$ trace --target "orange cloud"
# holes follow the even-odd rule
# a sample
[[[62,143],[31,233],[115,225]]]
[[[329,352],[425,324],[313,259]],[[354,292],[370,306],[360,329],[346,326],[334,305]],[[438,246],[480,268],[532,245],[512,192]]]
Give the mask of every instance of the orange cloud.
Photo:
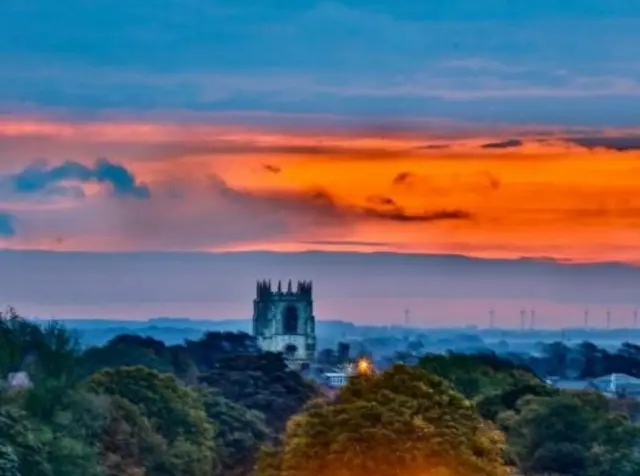
[[[570,261],[620,261],[640,263],[640,151],[633,147],[639,131],[584,131],[580,136],[557,131],[524,130],[519,135],[513,130],[480,131],[476,134],[397,133],[291,132],[234,126],[114,122],[75,123],[0,120],[0,142],[13,158],[3,171],[10,175],[34,157],[70,157],[89,164],[101,155],[123,164],[154,191],[152,200],[124,208],[113,205],[94,205],[111,219],[110,227],[84,227],[82,219],[72,219],[73,207],[65,207],[64,225],[55,226],[55,218],[46,219],[30,210],[28,216],[18,217],[16,237],[4,241],[6,247],[93,248],[267,249],[286,250],[312,249],[454,253],[485,257],[543,256]],[[77,207],[93,214],[89,198]],[[49,226],[55,229],[56,238],[45,238]],[[7,211],[20,210],[20,204],[7,204]],[[170,230],[177,226],[186,230],[181,234]],[[22,221],[26,233],[18,232]]]

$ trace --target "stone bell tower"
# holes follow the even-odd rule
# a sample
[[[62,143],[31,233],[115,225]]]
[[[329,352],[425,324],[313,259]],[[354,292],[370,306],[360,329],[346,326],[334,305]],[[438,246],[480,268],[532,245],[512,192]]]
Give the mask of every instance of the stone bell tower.
[[[258,346],[264,351],[281,352],[289,364],[296,367],[313,362],[315,358],[316,347],[315,320],[313,313],[312,284],[310,281],[299,281],[294,291],[290,279],[287,288],[284,292],[281,281],[277,285],[277,290],[273,290],[270,281],[258,281],[256,289],[256,296],[254,300],[253,325],[253,333],[257,340]]]

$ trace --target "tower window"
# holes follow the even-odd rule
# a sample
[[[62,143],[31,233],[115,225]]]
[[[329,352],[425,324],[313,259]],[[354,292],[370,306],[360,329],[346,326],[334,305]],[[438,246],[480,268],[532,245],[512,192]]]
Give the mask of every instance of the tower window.
[[[283,328],[283,332],[286,334],[298,334],[298,323],[299,319],[297,307],[293,306],[287,306],[284,311]]]
[[[295,345],[291,344],[289,344],[284,348],[284,353],[285,357],[291,359],[295,357],[298,351],[298,349]]]

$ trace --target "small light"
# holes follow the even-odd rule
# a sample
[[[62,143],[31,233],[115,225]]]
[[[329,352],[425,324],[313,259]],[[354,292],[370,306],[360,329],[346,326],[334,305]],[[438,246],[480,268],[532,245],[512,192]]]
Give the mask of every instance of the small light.
[[[371,372],[371,365],[369,361],[365,359],[360,359],[357,363],[357,367],[359,375],[360,374],[367,374]]]

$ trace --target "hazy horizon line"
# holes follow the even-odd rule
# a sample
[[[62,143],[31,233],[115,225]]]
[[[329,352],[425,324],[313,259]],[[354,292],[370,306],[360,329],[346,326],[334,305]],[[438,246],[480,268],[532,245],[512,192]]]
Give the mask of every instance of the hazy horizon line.
[[[555,328],[543,326],[534,328],[525,328],[501,326],[491,327],[469,324],[463,324],[456,326],[409,326],[398,324],[391,324],[375,323],[365,324],[352,321],[332,318],[326,319],[316,317],[316,321],[325,324],[350,325],[359,328],[394,329],[398,330],[421,331],[425,330],[436,331],[471,330],[478,332],[507,332],[524,334],[529,333],[539,333],[543,332],[560,333],[570,330],[577,331],[606,333],[611,332],[627,331],[640,332],[640,328],[626,326],[609,328],[593,326],[586,327],[577,325]],[[127,325],[145,323],[154,325],[158,321],[187,321],[195,323],[214,323],[219,324],[250,323],[252,318],[218,318],[212,317],[208,318],[188,317],[171,317],[161,316],[146,318],[134,318],[130,319],[118,318],[66,317],[58,317],[47,318],[35,316],[25,318],[41,322],[57,322],[62,323],[70,321],[88,321],[98,323],[110,323]],[[183,329],[175,326],[158,326],[168,329]]]
[[[580,267],[603,266],[616,266],[624,268],[640,269],[640,263],[613,260],[601,261],[560,260],[552,257],[544,256],[529,257],[525,256],[497,258],[476,256],[459,253],[433,253],[363,250],[356,251],[312,249],[300,251],[290,250],[230,250],[226,251],[204,250],[155,250],[151,251],[139,250],[118,251],[108,250],[64,250],[29,248],[22,249],[0,248],[0,254],[32,254],[55,255],[96,255],[105,256],[112,255],[125,256],[134,255],[138,256],[195,255],[220,256],[243,255],[254,255],[297,256],[312,255],[353,256],[400,257],[422,259],[434,258],[445,259],[454,259],[470,261],[514,263],[545,263],[563,266]]]

